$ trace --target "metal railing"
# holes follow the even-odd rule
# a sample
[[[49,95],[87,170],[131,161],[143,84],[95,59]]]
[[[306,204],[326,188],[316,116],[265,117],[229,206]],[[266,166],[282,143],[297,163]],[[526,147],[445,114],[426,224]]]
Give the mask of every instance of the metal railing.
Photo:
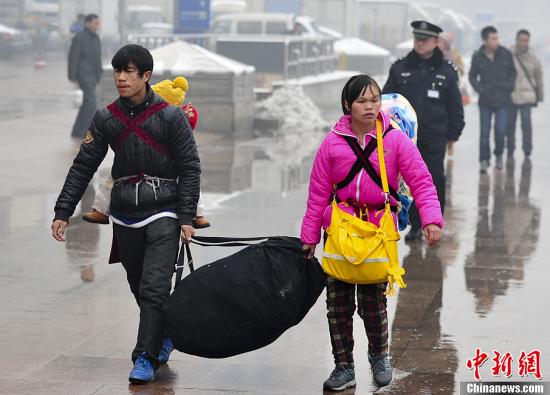
[[[215,51],[217,34],[158,34],[154,35],[148,34],[130,34],[128,37],[128,42],[138,44],[146,47],[152,49],[169,44],[175,41],[184,41],[195,44],[210,50]]]
[[[297,38],[287,38],[286,47],[287,58],[284,75],[286,79],[298,78],[326,73],[336,70],[338,59],[333,49],[333,44],[334,40],[326,38],[302,37]]]
[[[262,36],[248,35],[191,34],[160,34],[156,35],[135,34],[128,36],[128,42],[139,44],[151,49],[177,41],[184,41],[195,44],[241,62],[255,67],[258,74],[266,73],[279,75],[285,79],[292,79],[332,72],[337,68],[337,57],[333,49],[333,39],[326,37],[295,36],[283,35],[266,35]]]

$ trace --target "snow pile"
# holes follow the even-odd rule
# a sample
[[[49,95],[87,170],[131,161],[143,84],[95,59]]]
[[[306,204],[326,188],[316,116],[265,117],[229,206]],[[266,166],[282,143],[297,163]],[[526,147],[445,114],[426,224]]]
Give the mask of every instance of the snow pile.
[[[294,86],[287,85],[275,90],[271,96],[264,100],[256,103],[256,114],[261,118],[275,119],[280,120],[282,124],[279,132],[283,134],[293,134],[313,131],[318,132],[322,131],[327,125],[322,116],[321,112],[311,99],[305,94],[302,86]]]
[[[207,50],[197,45],[182,41],[175,41],[169,44],[153,49],[151,53],[154,59],[156,73],[170,72],[176,74],[192,75],[198,72],[213,73],[230,72],[237,75],[252,73],[256,70],[253,66],[246,65],[229,58],[223,56]]]
[[[266,148],[266,152],[275,162],[284,166],[291,166],[301,163],[302,159],[315,152],[324,136],[329,125],[323,118],[319,109],[304,92],[301,86],[286,85],[278,89],[268,98],[256,104],[256,113],[259,118],[276,119],[281,122],[281,126],[274,134],[274,138],[270,145]]]
[[[355,37],[347,37],[334,42],[334,50],[337,54],[344,53],[350,55],[355,55],[386,56],[390,56],[390,52],[384,48],[371,43],[360,39]]]

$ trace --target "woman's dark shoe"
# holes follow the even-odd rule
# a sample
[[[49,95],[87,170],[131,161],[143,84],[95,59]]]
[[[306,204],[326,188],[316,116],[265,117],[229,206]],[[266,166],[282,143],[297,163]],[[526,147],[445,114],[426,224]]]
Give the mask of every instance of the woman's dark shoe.
[[[390,384],[392,380],[392,370],[389,359],[388,355],[389,354],[385,353],[376,357],[371,357],[369,354],[369,363],[370,363],[374,381],[377,386],[380,387],[386,386]]]
[[[354,369],[346,367],[341,366],[337,366],[330,375],[328,379],[324,381],[323,386],[323,390],[336,391],[342,391],[348,388],[355,387],[356,385]]]

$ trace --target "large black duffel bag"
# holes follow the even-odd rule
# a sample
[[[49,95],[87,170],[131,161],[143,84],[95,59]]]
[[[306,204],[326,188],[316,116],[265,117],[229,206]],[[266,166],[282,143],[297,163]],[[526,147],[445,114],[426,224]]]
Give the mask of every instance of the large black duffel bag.
[[[167,329],[176,349],[182,352],[208,358],[223,358],[243,353],[263,347],[271,343],[288,329],[300,322],[315,303],[325,286],[325,275],[316,258],[306,259],[299,239],[288,237],[273,237],[254,245],[245,244],[226,238],[195,237],[193,242],[197,244],[226,246],[249,245],[243,250],[197,269],[179,282],[166,305]],[[239,240],[253,240],[257,238]]]

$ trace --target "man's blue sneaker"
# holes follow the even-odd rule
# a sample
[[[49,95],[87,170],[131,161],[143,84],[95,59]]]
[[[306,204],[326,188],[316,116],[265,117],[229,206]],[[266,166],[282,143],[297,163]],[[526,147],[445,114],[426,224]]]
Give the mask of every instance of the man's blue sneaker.
[[[348,388],[355,387],[356,383],[354,369],[352,368],[337,366],[330,375],[328,379],[324,381],[323,386],[323,390],[336,391],[342,391]]]
[[[162,345],[159,355],[158,360],[161,364],[164,364],[168,362],[171,353],[174,349],[173,343],[172,342],[170,338],[165,338]]]
[[[129,378],[129,382],[136,384],[146,384],[150,382],[154,379],[155,370],[153,365],[151,361],[146,357],[146,353],[144,352],[134,361],[134,367],[130,373]]]
[[[370,363],[374,381],[377,386],[380,387],[386,386],[390,384],[392,380],[392,370],[387,352],[376,357],[371,357],[370,353],[368,358]]]

